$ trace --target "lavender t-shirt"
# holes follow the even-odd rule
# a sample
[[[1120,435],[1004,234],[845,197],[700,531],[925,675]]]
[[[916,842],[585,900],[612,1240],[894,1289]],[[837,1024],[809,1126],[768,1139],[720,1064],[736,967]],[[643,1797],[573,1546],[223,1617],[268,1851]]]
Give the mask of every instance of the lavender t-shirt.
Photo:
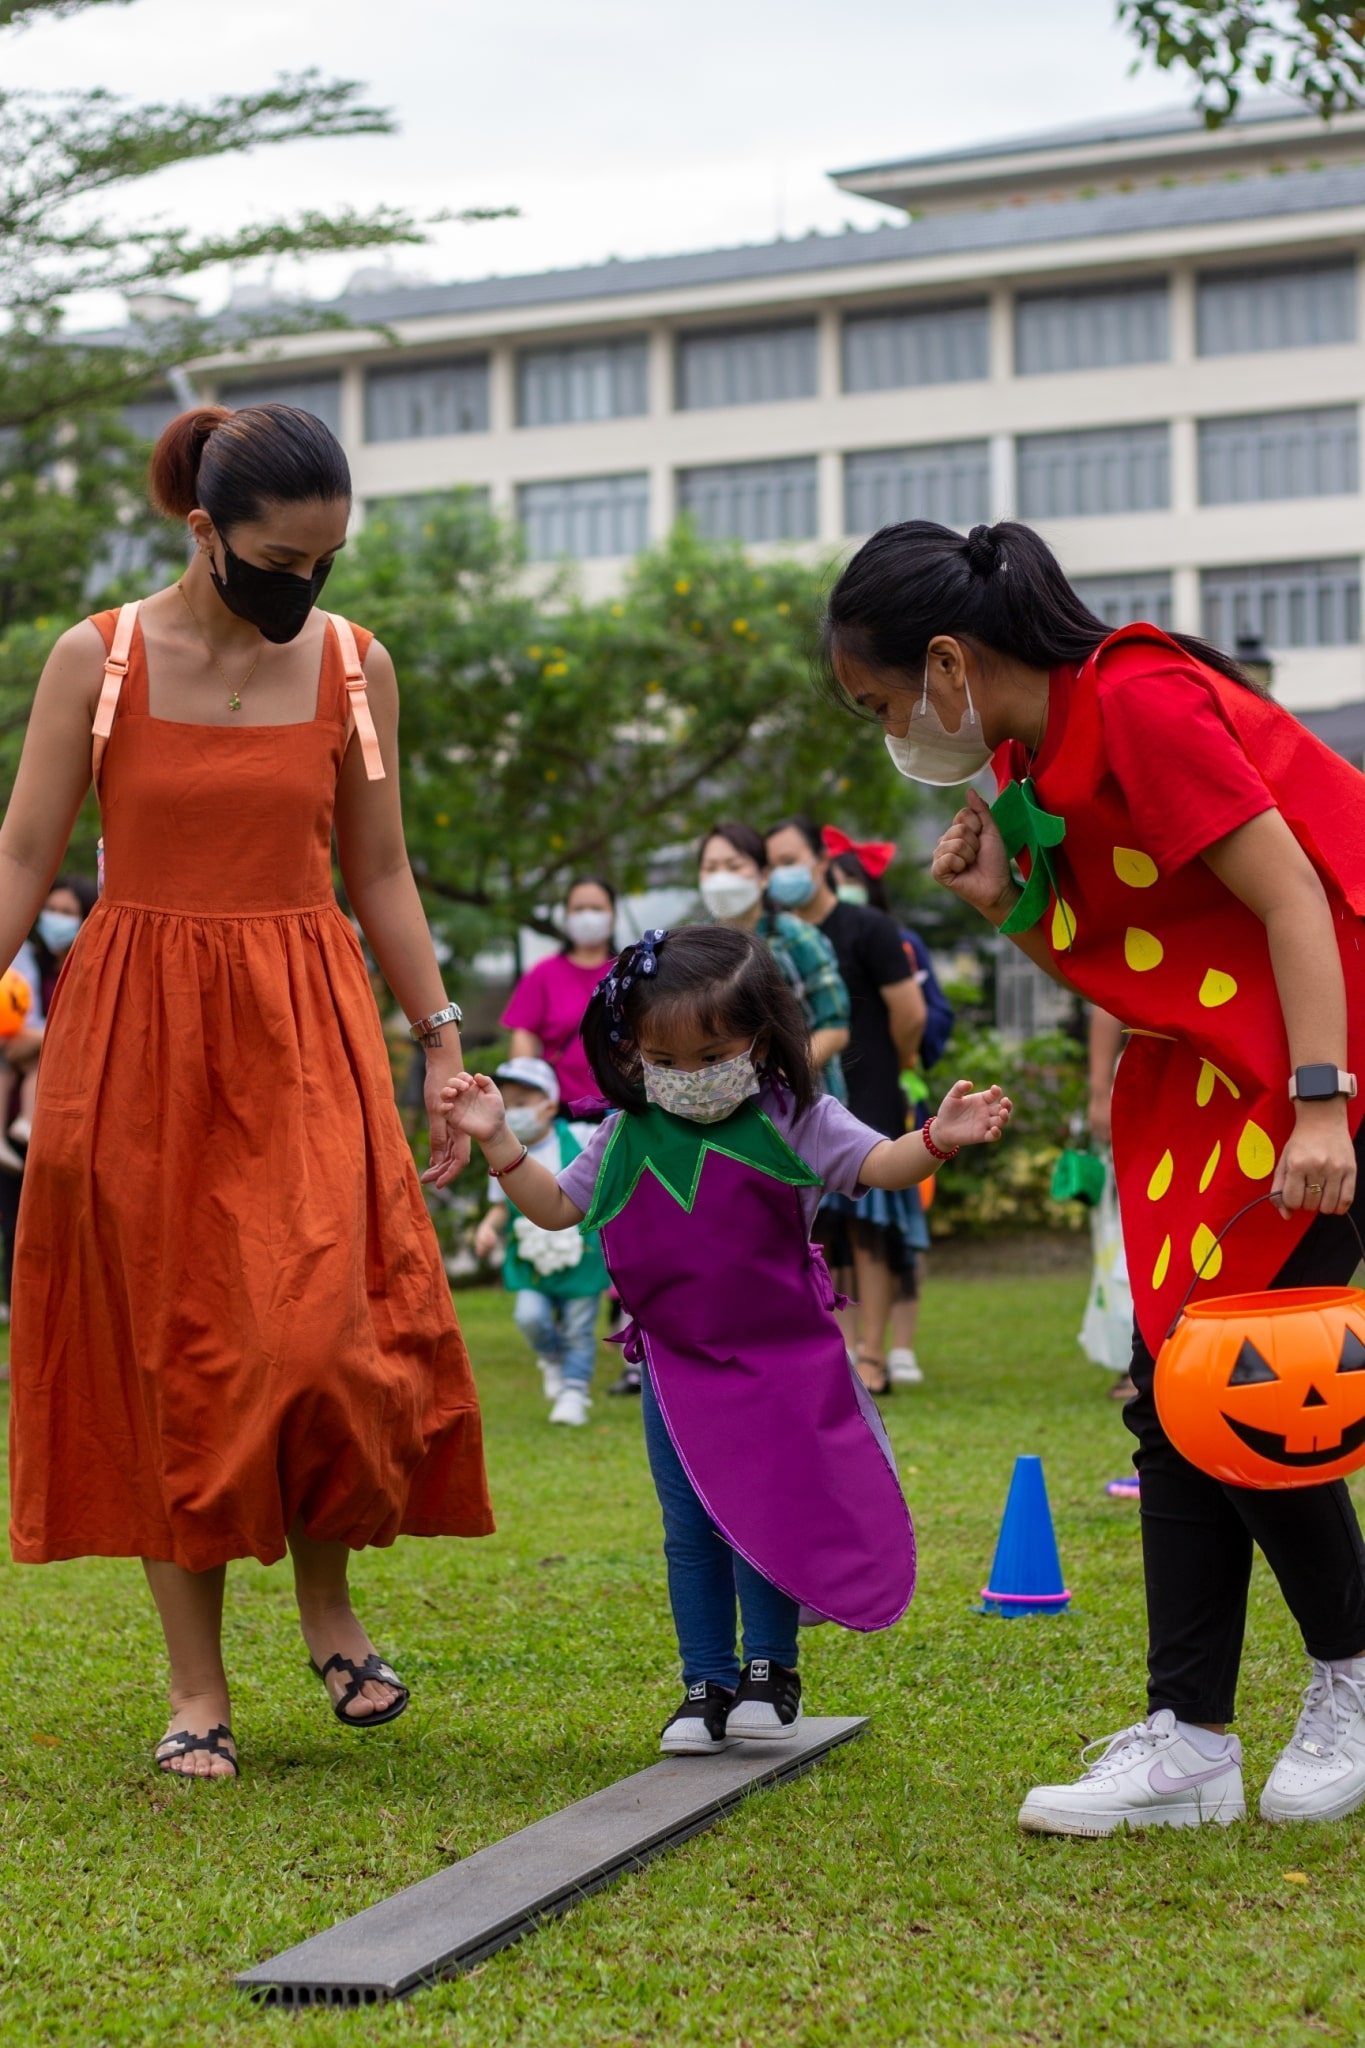
[[[855,1198],[867,1192],[859,1177],[862,1164],[877,1145],[888,1142],[884,1135],[855,1118],[845,1105],[826,1093],[817,1097],[811,1108],[797,1117],[790,1094],[765,1082],[757,1098],[758,1105],[793,1151],[820,1176],[824,1191],[840,1192]],[[596,1129],[589,1145],[557,1175],[558,1184],[578,1209],[588,1213],[602,1159],[616,1121],[614,1115]],[[822,1196],[822,1188],[804,1187],[798,1190],[807,1229],[811,1228]],[[725,1127],[723,1122],[707,1127],[720,1135]]]

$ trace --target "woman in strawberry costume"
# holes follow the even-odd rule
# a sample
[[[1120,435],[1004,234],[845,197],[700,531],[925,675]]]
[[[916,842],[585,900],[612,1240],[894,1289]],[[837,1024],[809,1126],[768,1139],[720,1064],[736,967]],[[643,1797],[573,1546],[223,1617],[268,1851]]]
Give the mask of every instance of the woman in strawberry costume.
[[[924,521],[877,533],[850,562],[831,595],[825,641],[830,674],[843,699],[880,720],[895,764],[910,778],[947,787],[993,767],[999,794],[991,808],[973,789],[935,851],[934,874],[1051,975],[1123,1021],[1129,1034],[1113,1097],[1113,1148],[1136,1312],[1129,1426],[1137,1438],[1149,1628],[1148,1718],[1108,1740],[1078,1784],[1034,1788],[1019,1818],[1032,1831],[1103,1836],[1119,1826],[1242,1819],[1241,1745],[1229,1735],[1253,1547],[1260,1546],[1300,1627],[1313,1670],[1300,1721],[1260,1797],[1266,1820],[1338,1818],[1365,1803],[1365,1550],[1345,1483],[1263,1492],[1225,1486],[1188,1464],[1167,1440],[1153,1401],[1154,1357],[1186,1294],[1347,1283],[1355,1267],[1362,1112],[1353,1074],[1365,1065],[1365,783],[1212,646],[1144,624],[1112,633],[1086,609],[1041,538],[1020,524],[975,527],[967,537]],[[1233,1216],[1259,1193],[1273,1196],[1216,1243]]]

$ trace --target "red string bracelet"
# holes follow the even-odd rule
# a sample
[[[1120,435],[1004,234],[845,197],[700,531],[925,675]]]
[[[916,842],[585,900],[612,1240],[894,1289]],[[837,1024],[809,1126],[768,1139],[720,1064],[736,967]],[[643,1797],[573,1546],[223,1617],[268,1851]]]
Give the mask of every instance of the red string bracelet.
[[[946,1151],[937,1146],[930,1134],[935,1118],[932,1114],[920,1129],[920,1135],[927,1150],[934,1159],[941,1162],[948,1162],[955,1158],[961,1150],[960,1145]]]
[[[522,1149],[518,1157],[500,1169],[489,1165],[488,1170],[491,1178],[498,1181],[518,1168],[530,1155],[529,1148],[523,1143]]]

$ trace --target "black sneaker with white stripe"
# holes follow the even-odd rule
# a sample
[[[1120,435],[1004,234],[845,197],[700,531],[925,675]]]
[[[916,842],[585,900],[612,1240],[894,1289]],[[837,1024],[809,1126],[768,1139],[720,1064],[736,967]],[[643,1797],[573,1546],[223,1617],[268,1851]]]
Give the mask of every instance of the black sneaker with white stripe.
[[[702,1755],[718,1753],[728,1746],[727,1717],[732,1695],[713,1681],[703,1681],[689,1687],[683,1702],[663,1730],[660,1739],[660,1751],[670,1755]]]
[[[786,1739],[794,1736],[802,1716],[800,1678],[798,1672],[766,1659],[755,1659],[745,1666],[727,1718],[727,1731],[730,1736],[753,1739]]]

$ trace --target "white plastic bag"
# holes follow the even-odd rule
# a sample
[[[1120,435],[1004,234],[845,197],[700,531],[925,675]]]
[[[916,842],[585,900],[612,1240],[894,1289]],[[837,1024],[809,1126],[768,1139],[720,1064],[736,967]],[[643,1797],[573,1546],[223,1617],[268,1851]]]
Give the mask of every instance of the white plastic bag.
[[[1080,1345],[1092,1362],[1118,1374],[1129,1371],[1133,1347],[1133,1307],[1111,1155],[1105,1152],[1106,1180],[1101,1200],[1091,1212],[1093,1263],[1091,1283],[1079,1337]]]

